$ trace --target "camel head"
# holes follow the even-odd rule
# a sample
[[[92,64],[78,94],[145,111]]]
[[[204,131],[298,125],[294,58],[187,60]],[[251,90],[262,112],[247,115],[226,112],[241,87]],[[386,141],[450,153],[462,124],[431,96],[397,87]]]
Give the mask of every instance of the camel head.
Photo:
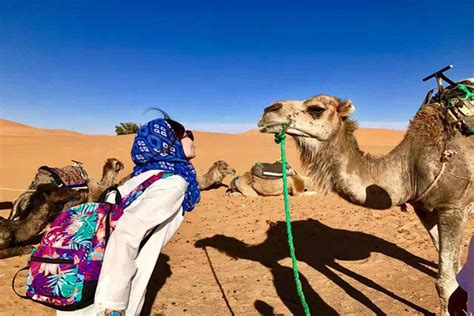
[[[339,132],[344,122],[355,109],[350,100],[341,100],[336,97],[324,95],[319,95],[303,101],[293,100],[282,101],[276,102],[264,109],[264,113],[258,124],[261,132],[270,133],[275,133],[282,130],[282,125],[287,125],[287,134],[292,136],[297,140],[302,138],[309,139],[314,139],[321,142],[328,141]]]
[[[118,159],[112,158],[108,158],[105,163],[103,168],[103,172],[104,174],[109,171],[113,171],[115,173],[119,173],[120,171],[124,169],[124,164],[120,161]]]
[[[230,175],[235,175],[236,173],[236,171],[226,162],[222,160],[218,160],[220,161],[216,161],[213,165],[212,168],[216,168],[223,176]]]

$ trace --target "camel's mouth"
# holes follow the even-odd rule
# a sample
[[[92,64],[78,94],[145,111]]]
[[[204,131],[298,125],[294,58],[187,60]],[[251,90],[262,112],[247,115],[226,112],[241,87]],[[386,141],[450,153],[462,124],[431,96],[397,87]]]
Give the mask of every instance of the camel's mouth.
[[[303,137],[312,137],[310,134],[297,128],[291,124],[288,124],[288,122],[276,122],[272,123],[266,123],[268,124],[259,123],[259,129],[261,133],[270,133],[274,134],[277,133],[281,133],[283,130],[285,125],[288,126],[286,130],[287,135]]]

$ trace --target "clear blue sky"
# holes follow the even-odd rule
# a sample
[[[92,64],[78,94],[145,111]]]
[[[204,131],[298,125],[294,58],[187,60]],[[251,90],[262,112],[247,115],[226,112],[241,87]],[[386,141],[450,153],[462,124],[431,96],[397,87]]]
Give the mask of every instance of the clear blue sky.
[[[241,0],[189,1],[6,1],[0,0],[0,117],[44,128],[64,128],[89,133],[114,134],[114,124],[123,121],[143,122],[152,117],[143,113],[148,106],[159,106],[166,110],[176,119],[188,123],[192,128],[234,131],[251,128],[255,124],[267,104],[280,99],[303,99],[316,94],[324,93],[352,99],[356,107],[355,117],[367,126],[402,126],[415,113],[425,93],[434,83],[422,83],[422,77],[448,64],[456,66],[448,73],[454,80],[474,76],[474,1],[310,1],[306,2]]]

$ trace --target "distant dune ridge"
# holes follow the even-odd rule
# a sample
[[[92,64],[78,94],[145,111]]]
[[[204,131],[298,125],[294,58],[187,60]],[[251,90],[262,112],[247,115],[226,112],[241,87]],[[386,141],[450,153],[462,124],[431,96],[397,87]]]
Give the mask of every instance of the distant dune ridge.
[[[37,128],[0,118],[0,187],[21,188],[27,187],[36,171],[41,165],[58,166],[64,166],[75,160],[83,162],[87,171],[93,176],[99,179],[104,160],[111,157],[121,159],[125,164],[125,174],[132,170],[132,162],[130,158],[130,150],[134,135],[112,136],[90,135],[64,130]],[[206,132],[195,132],[198,157],[192,161],[199,173],[207,171],[214,161],[221,159],[226,161],[235,168],[238,174],[247,171],[256,161],[274,161],[279,159],[279,147],[274,143],[273,136],[261,133],[256,129],[239,134],[230,134]],[[404,133],[400,131],[377,129],[359,129],[356,134],[362,149],[375,153],[386,153],[402,139]],[[290,138],[288,145],[288,160],[299,170],[300,164],[293,140]],[[0,190],[0,200],[14,199],[19,193]]]

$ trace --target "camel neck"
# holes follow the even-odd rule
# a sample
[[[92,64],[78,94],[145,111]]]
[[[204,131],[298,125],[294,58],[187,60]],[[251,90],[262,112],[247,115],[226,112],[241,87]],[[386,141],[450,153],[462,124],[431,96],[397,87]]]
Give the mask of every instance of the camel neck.
[[[219,172],[218,168],[214,168],[210,170],[210,172],[212,176],[213,179],[218,179],[216,180],[222,181],[224,177],[223,176],[221,173],[222,172]]]
[[[388,154],[381,157],[375,157],[360,150],[352,130],[346,130],[336,136],[333,140],[321,143],[310,161],[305,163],[309,168],[311,174],[326,191],[331,189],[350,202],[367,207],[377,209],[386,209],[403,203],[410,199],[411,195],[410,162],[408,158],[410,143],[406,139]],[[307,146],[306,150],[302,149],[302,160],[305,161],[304,156],[308,157],[307,153],[312,146]]]
[[[404,203],[411,198],[410,173],[411,168],[408,156],[410,145],[409,141],[404,140],[395,148],[390,152],[384,156],[375,157],[361,151],[353,134],[346,135],[346,140],[340,140],[346,142],[349,154],[346,156],[340,156],[340,173],[338,173],[339,178],[334,189],[342,196],[347,195],[347,198],[360,205],[376,209],[386,209]]]
[[[113,185],[116,179],[115,178],[116,175],[113,170],[106,170],[105,172],[104,170],[100,183],[104,185]]]

